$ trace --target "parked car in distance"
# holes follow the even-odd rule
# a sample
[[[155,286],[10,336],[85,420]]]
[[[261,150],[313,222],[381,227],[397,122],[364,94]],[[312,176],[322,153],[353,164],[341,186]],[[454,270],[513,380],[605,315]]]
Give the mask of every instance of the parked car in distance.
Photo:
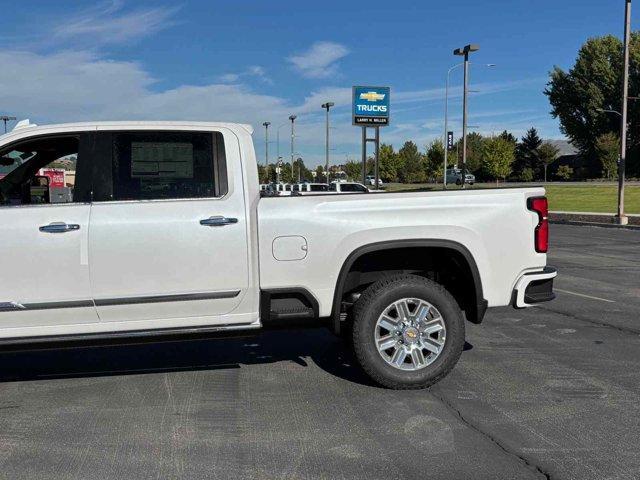
[[[308,193],[315,193],[326,192],[329,190],[329,186],[324,183],[312,183],[307,182],[293,185],[292,191],[301,193],[299,194]]]
[[[547,266],[548,232],[548,204],[542,187],[339,195],[346,187],[361,192],[365,185],[336,182],[334,194],[262,196],[258,182],[258,169],[250,126],[229,123],[124,121],[38,126],[21,123],[11,132],[0,137],[0,160],[5,175],[0,182],[0,250],[3,254],[0,281],[0,344],[22,344],[128,336],[188,334],[257,329],[273,322],[320,320],[335,333],[348,332],[356,361],[371,378],[383,386],[400,389],[423,388],[438,382],[454,368],[465,346],[465,322],[481,323],[488,307],[512,306],[520,309],[553,299],[554,268]],[[72,196],[53,204],[48,183],[37,175],[38,170],[74,154],[78,167]],[[264,187],[282,193],[287,193],[287,185]]]
[[[456,167],[451,169],[447,169],[446,180],[446,184],[451,184],[455,183],[457,185],[462,185],[462,171]],[[465,177],[465,183],[471,185],[475,184],[475,175],[466,172]]]
[[[366,177],[366,184],[370,186],[375,186],[375,176],[371,175],[370,175]],[[379,177],[377,188],[384,186],[384,182]]]
[[[364,185],[360,183],[352,182],[332,182],[329,186],[329,191],[333,192],[342,193],[368,193],[369,189]]]

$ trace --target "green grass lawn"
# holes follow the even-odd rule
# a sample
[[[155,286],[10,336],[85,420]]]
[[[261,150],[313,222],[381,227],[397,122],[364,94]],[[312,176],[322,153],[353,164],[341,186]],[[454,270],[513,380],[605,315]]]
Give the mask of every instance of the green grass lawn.
[[[617,209],[617,186],[613,185],[593,185],[577,186],[547,185],[546,189],[550,210],[555,211],[593,212],[612,213],[616,213]],[[640,186],[625,186],[625,212],[631,214],[640,214]]]
[[[581,185],[571,184],[566,185],[556,183],[545,185],[551,211],[559,211],[613,213],[617,212],[617,185],[613,184],[600,185],[588,184]],[[631,214],[640,214],[640,186],[636,184],[625,186],[625,212]],[[437,190],[441,189],[441,185],[427,184],[398,184],[392,183],[387,186],[386,191],[416,191]],[[490,183],[475,185],[471,188],[493,188],[496,184]],[[518,186],[513,184],[505,184],[509,186]]]

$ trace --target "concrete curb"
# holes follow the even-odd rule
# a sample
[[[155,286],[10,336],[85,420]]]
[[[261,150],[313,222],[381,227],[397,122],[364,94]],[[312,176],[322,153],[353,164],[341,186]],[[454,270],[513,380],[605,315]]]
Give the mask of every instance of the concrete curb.
[[[640,215],[629,215],[629,224],[624,226],[614,223],[615,217],[613,214],[606,214],[587,212],[561,212],[555,211],[549,213],[549,222],[553,224],[563,224],[581,226],[586,226],[632,230],[640,230]]]

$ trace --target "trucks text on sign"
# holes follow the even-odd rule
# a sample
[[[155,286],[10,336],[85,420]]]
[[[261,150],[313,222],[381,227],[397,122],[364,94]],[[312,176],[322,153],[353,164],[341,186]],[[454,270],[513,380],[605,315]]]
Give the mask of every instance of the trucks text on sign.
[[[368,126],[384,126],[389,124],[390,98],[390,87],[385,87],[353,86],[353,125]]]

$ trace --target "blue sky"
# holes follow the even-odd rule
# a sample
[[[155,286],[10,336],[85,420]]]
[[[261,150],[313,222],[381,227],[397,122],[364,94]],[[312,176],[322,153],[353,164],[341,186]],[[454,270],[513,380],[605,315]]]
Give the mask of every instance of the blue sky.
[[[272,138],[291,113],[298,114],[297,151],[311,166],[324,159],[323,101],[334,101],[332,163],[359,156],[360,130],[350,122],[350,91],[353,84],[391,85],[392,125],[382,130],[381,139],[399,148],[405,140],[415,140],[421,147],[442,134],[445,74],[459,59],[451,54],[454,48],[476,42],[482,49],[472,57],[471,78],[470,124],[483,135],[508,129],[518,136],[533,125],[547,138],[561,138],[557,121],[551,118],[543,90],[552,66],[570,67],[581,44],[589,37],[611,33],[622,36],[624,0],[512,0],[321,2],[223,2],[187,0],[180,3],[115,0],[102,2],[3,0],[0,19],[0,112],[41,123],[115,119],[181,119],[235,121],[254,124],[258,157],[264,156],[263,120],[272,122]],[[451,128],[458,135],[461,129],[460,68],[452,73]],[[281,155],[289,155],[287,127],[281,129]],[[274,140],[270,152],[278,151]],[[495,69],[483,66],[495,62]]]

